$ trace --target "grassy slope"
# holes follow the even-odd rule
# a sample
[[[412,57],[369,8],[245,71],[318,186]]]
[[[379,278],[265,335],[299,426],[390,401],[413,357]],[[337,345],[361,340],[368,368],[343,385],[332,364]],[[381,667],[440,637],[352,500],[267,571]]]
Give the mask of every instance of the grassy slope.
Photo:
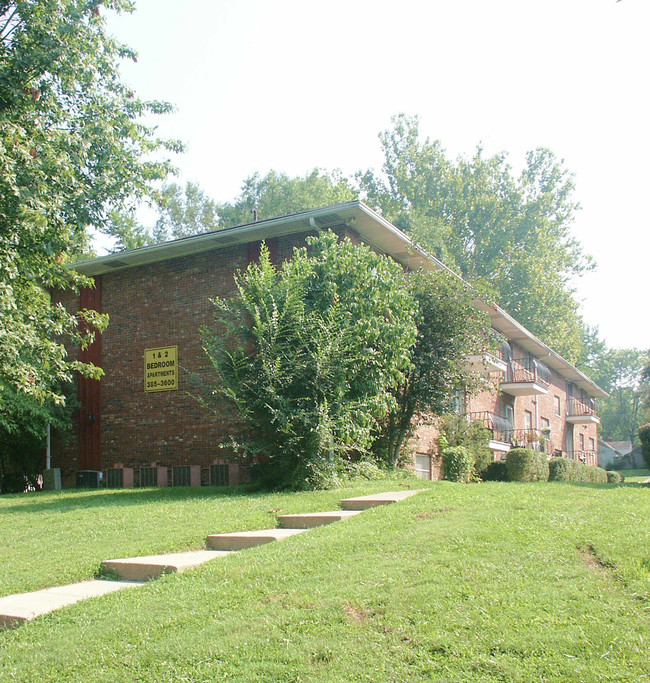
[[[650,469],[638,469],[634,470],[630,470],[621,470],[620,472],[625,478],[625,482],[635,483],[639,483],[644,482],[650,478]]]
[[[647,680],[650,637],[650,550],[647,543],[650,491],[641,487],[599,487],[595,485],[494,483],[470,486],[441,483],[400,504],[369,511],[347,522],[317,529],[291,539],[220,559],[184,574],[166,577],[145,587],[72,606],[0,636],[0,680],[109,681],[243,680],[248,681],[560,680]]]
[[[423,487],[413,480],[396,479],[385,481],[362,483],[335,491],[285,494],[250,494],[241,489],[190,488],[44,492],[33,495],[0,496],[0,596],[54,586],[92,578],[102,560],[202,548],[208,534],[276,527],[276,515],[273,510],[289,513],[337,509],[341,498],[392,489]]]

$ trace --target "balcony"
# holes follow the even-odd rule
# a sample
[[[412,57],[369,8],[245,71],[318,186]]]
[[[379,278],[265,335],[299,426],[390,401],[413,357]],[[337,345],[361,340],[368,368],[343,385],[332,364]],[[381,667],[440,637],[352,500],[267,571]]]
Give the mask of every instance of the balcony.
[[[494,352],[484,352],[468,356],[467,360],[466,367],[469,370],[486,374],[495,373],[502,373],[506,372],[508,365],[506,359],[510,357],[511,351],[509,344],[505,341],[500,344],[499,349]]]
[[[522,358],[508,361],[508,368],[505,377],[499,388],[504,392],[516,396],[544,395],[548,393],[548,389],[550,385],[551,373],[547,366],[537,359],[531,358]]]
[[[507,418],[488,411],[480,411],[467,414],[470,421],[479,421],[483,423],[486,428],[490,430],[491,436],[488,446],[491,450],[496,451],[507,452],[511,447],[511,440],[510,436],[513,429],[513,423]]]
[[[466,368],[470,370],[486,374],[499,372],[502,373],[507,370],[507,363],[496,355],[488,352],[467,356]]]
[[[598,465],[598,456],[596,451],[592,450],[575,450],[566,452],[565,457],[587,465],[596,466]]]
[[[600,419],[596,414],[593,400],[586,402],[586,403],[575,398],[567,400],[566,421],[571,424],[577,424],[581,425],[588,424],[600,424]]]
[[[523,448],[527,448],[545,453],[548,455],[552,455],[556,452],[549,435],[549,431],[531,428],[529,429],[519,429],[510,431],[510,440],[512,447]]]

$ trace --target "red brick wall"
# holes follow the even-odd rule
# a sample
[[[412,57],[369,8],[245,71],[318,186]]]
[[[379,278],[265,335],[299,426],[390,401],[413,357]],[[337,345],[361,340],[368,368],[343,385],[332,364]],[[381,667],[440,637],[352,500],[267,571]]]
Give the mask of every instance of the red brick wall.
[[[229,455],[228,450],[219,448],[242,430],[232,419],[222,421],[187,394],[200,393],[203,387],[192,383],[191,377],[212,377],[211,369],[202,349],[198,330],[203,326],[213,327],[213,306],[208,299],[233,293],[233,272],[245,267],[258,251],[247,244],[127,269],[102,275],[102,310],[110,316],[110,325],[102,337],[102,366],[106,373],[101,382],[101,468],[109,468],[119,463],[137,469],[155,463],[162,466],[198,464],[204,467]],[[563,449],[566,402],[566,382],[554,372],[549,395],[542,397],[519,397],[514,399],[516,428],[523,429],[524,410],[532,410],[534,426],[541,427],[541,416],[550,418],[554,447]],[[144,349],[169,345],[178,345],[179,387],[177,391],[144,393]],[[70,485],[81,463],[79,438],[67,443],[56,437],[53,443],[53,467],[61,467],[65,484]],[[436,451],[438,431],[433,424],[422,424],[409,444],[410,452],[432,455],[434,479],[441,475]],[[279,263],[292,256],[294,247],[303,245],[306,233],[274,238],[271,252]],[[469,412],[486,410],[502,414],[504,399],[496,390],[471,399],[466,407]],[[79,297],[69,292],[54,295],[72,312],[79,308]],[[589,436],[596,440],[596,426],[575,426],[575,449],[578,448],[578,433],[583,432],[587,449]],[[554,394],[561,396],[561,417],[555,417],[553,409]],[[337,230],[358,244],[360,237],[348,227]],[[520,357],[525,354],[515,346],[512,357]],[[77,357],[78,351],[71,349],[71,356]],[[79,432],[78,416],[74,428]]]
[[[212,371],[201,346],[199,330],[203,325],[214,329],[214,308],[209,299],[234,292],[233,272],[247,266],[251,257],[249,245],[242,245],[102,274],[102,311],[110,315],[110,323],[101,340],[103,377],[101,381],[101,469],[110,468],[119,463],[137,469],[154,463],[164,466],[199,464],[204,468],[230,454],[218,444],[228,444],[231,435],[238,435],[241,427],[232,419],[222,421],[188,394],[201,394],[206,382],[196,378],[212,378]],[[178,345],[179,387],[176,391],[144,393],[144,349]],[[68,444],[58,437],[53,444],[53,467],[60,467],[68,486],[73,482],[74,473],[81,466],[78,417],[75,426],[76,437]],[[302,246],[308,232],[275,238],[272,251],[279,263],[290,257],[295,246]],[[79,309],[79,297],[69,291],[54,295],[71,312]],[[338,233],[355,236],[348,228],[341,228]],[[70,349],[72,357],[78,356],[78,350]]]
[[[553,449],[565,452],[579,450],[579,433],[585,434],[585,449],[589,450],[589,437],[597,444],[597,425],[574,425],[573,430],[573,440],[566,441],[567,428],[570,434],[571,425],[567,425],[566,419],[567,399],[567,383],[565,378],[551,368],[551,381],[547,395],[514,397],[506,394],[484,392],[470,399],[468,403],[468,412],[489,411],[502,415],[504,414],[504,403],[510,403],[514,408],[514,428],[524,430],[525,426],[525,412],[529,411],[532,415],[532,428],[542,429],[542,418],[548,419],[551,431],[550,441]],[[527,355],[517,344],[511,342],[512,358],[521,358]],[[555,395],[560,398],[560,414],[556,416],[554,399]],[[574,388],[574,394],[578,391]]]

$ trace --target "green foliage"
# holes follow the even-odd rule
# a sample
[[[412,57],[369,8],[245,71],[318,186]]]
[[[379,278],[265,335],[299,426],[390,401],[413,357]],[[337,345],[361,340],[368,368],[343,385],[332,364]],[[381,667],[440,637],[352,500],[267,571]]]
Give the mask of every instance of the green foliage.
[[[135,59],[134,53],[106,34],[98,3],[90,0],[8,0],[0,5],[0,387],[13,387],[40,400],[63,401],[56,386],[69,380],[74,369],[97,378],[99,371],[89,365],[70,362],[60,341],[65,336],[87,344],[95,331],[103,327],[107,321],[82,313],[88,322],[83,333],[78,332],[78,318],[51,304],[43,289],[64,289],[88,284],[87,279],[67,270],[64,264],[85,251],[87,229],[106,226],[111,209],[148,194],[151,182],[166,175],[170,167],[167,161],[147,161],[147,154],[166,147],[178,147],[155,138],[152,129],[139,122],[142,116],[170,110],[165,103],[140,101],[120,80],[119,63],[122,58]],[[132,10],[131,2],[110,0],[102,6],[118,12]]]
[[[570,360],[577,359],[581,346],[582,322],[570,283],[573,278],[593,266],[571,234],[571,226],[578,206],[573,197],[574,188],[572,176],[548,149],[529,151],[522,174],[515,177],[504,153],[486,158],[480,146],[471,158],[448,159],[440,141],[420,140],[418,118],[400,115],[393,118],[393,127],[380,135],[384,156],[382,174],[371,170],[356,175],[365,200],[471,282],[480,281],[490,288],[496,301],[542,339]]]
[[[178,185],[174,183],[166,185],[163,189],[159,200],[160,214],[154,229],[154,237],[157,242],[175,239],[216,230],[219,226],[216,203],[206,195],[197,183],[188,182],[184,190]]]
[[[0,492],[5,493],[13,492],[16,487],[9,486],[8,482],[15,479],[21,492],[25,487],[25,477],[32,482],[44,466],[44,454],[46,438],[46,431],[48,423],[62,435],[68,426],[72,407],[69,401],[67,405],[57,405],[50,402],[41,402],[29,394],[15,389],[10,386],[4,386],[2,393],[2,401],[0,401]]]
[[[440,426],[441,437],[445,440],[438,439],[440,448],[443,443],[453,447],[462,446],[466,448],[472,457],[474,473],[482,479],[482,472],[493,462],[493,457],[488,445],[491,435],[490,431],[479,421],[470,422],[463,416],[451,412],[443,416]]]
[[[579,463],[571,459],[559,457],[554,457],[549,462],[549,481],[577,481],[578,477]]]
[[[429,414],[440,415],[450,410],[453,399],[466,393],[471,394],[486,386],[483,377],[467,368],[467,355],[492,348],[489,318],[474,307],[471,292],[459,278],[444,270],[432,273],[419,272],[408,275],[408,285],[418,305],[417,327],[418,331],[417,340],[412,355],[412,369],[395,391],[395,406],[382,426],[382,434],[375,449],[381,458],[391,466],[396,463],[403,445],[413,428],[413,418]]]
[[[621,475],[616,476],[617,473],[609,473],[605,470],[599,467],[589,466],[573,460],[565,458],[559,458],[553,457],[549,463],[549,481],[568,481],[581,482],[604,483],[620,483],[622,479]]]
[[[641,443],[642,454],[646,464],[650,469],[650,423],[641,426],[638,430],[638,436]]]
[[[308,248],[296,249],[293,257],[278,270],[271,264],[267,248],[263,248],[259,263],[236,275],[237,294],[233,298],[216,300],[218,332],[203,330],[204,347],[219,377],[213,393],[219,397],[220,410],[234,411],[248,429],[247,441],[239,451],[260,460],[259,475],[267,485],[301,487],[327,486],[335,483],[338,463],[359,452],[368,452],[376,436],[378,424],[395,405],[393,390],[402,383],[411,366],[410,351],[416,337],[415,303],[404,284],[403,272],[395,262],[328,232],[308,240]]]
[[[347,481],[364,480],[376,480],[385,479],[387,475],[387,470],[381,469],[373,460],[360,460],[353,462],[345,462],[341,463],[340,472],[342,479]]]
[[[624,482],[624,476],[620,472],[612,471],[607,471],[607,482],[611,484],[620,484]]]
[[[343,177],[339,171],[329,172],[317,168],[306,175],[292,178],[285,174],[271,171],[263,177],[256,173],[245,180],[239,197],[232,203],[226,203],[218,205],[219,221],[220,227],[228,227],[253,222],[255,209],[258,220],[267,219],[354,200],[358,198],[358,192],[347,179]]]
[[[480,472],[480,479],[483,481],[508,481],[507,477],[506,460],[501,460],[492,462]]]
[[[466,447],[462,446],[450,447],[445,448],[442,452],[442,460],[445,480],[466,483],[470,482],[474,474],[474,463],[472,455]]]
[[[515,482],[549,481],[549,464],[547,456],[543,453],[529,449],[519,448],[514,448],[509,451],[506,456],[506,466],[508,481]]]
[[[609,393],[609,397],[599,400],[599,413],[602,427],[601,436],[607,441],[620,441],[627,440],[638,444],[638,429],[643,419],[643,405],[645,396],[644,369],[647,358],[647,352],[637,349],[604,349],[592,363],[591,373],[593,378],[603,389]]]

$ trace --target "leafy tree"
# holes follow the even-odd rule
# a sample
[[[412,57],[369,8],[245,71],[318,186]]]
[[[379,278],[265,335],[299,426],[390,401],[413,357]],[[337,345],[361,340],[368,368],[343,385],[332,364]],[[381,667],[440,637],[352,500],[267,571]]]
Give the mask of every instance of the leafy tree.
[[[415,340],[415,304],[404,283],[399,265],[363,246],[354,246],[347,240],[340,242],[332,232],[308,239],[308,248],[297,249],[292,258],[276,271],[264,247],[259,262],[236,276],[237,295],[232,299],[216,299],[218,332],[203,330],[205,348],[219,378],[214,390],[221,409],[239,416],[249,431],[248,453],[266,458],[265,479],[272,486],[320,486],[332,484],[337,464],[352,456],[368,452],[376,435],[376,426],[395,405],[393,390],[404,381],[404,373],[410,370],[410,350]]]
[[[216,230],[220,227],[216,202],[207,196],[197,183],[187,182],[184,189],[176,183],[165,184],[156,196],[156,203],[158,211],[158,217],[153,227],[146,227],[139,221],[134,208],[113,211],[104,232],[117,240],[112,251],[131,249]]]
[[[35,487],[36,476],[43,468],[47,425],[50,424],[60,435],[65,433],[69,425],[72,405],[68,402],[65,406],[37,400],[31,395],[8,386],[3,386],[0,404],[0,493],[21,492],[25,489],[25,479]]]
[[[78,316],[70,316],[59,306],[52,305],[43,290],[76,287],[89,284],[87,279],[64,268],[65,262],[86,248],[87,228],[106,226],[111,209],[126,206],[151,192],[151,182],[164,177],[170,169],[169,161],[150,161],[148,154],[163,148],[178,149],[178,145],[157,139],[153,130],[140,122],[142,114],[169,112],[169,104],[140,101],[119,79],[119,63],[122,58],[136,59],[133,52],[104,33],[103,6],[119,12],[132,10],[132,4],[124,0],[0,0],[0,388],[0,403],[7,388],[23,391],[40,400],[63,401],[58,385],[70,379],[73,370],[97,377],[100,371],[92,366],[70,362],[60,341],[64,336],[86,343],[107,321],[84,311],[79,316],[86,322],[79,331]]]
[[[232,203],[221,204],[218,208],[220,228],[249,223],[254,220],[254,209],[258,219],[265,219],[354,200],[358,198],[358,193],[349,181],[341,175],[339,171],[327,172],[319,169],[315,169],[304,176],[292,177],[272,170],[263,177],[256,173],[245,180],[240,196]]]
[[[154,229],[154,238],[158,242],[185,237],[190,235],[199,234],[215,230],[219,227],[219,223],[216,203],[206,195],[197,183],[188,182],[184,190],[178,185],[174,183],[168,184],[163,188],[159,202],[160,214]]]
[[[472,291],[456,276],[444,271],[433,273],[418,272],[409,275],[409,287],[418,305],[417,328],[417,339],[412,355],[412,367],[394,391],[395,404],[381,428],[381,437],[375,445],[375,451],[392,466],[396,463],[406,439],[412,432],[415,418],[430,414],[439,415],[449,411],[453,400],[458,396],[485,386],[480,376],[467,367],[467,356],[492,347],[489,318],[472,306]]]
[[[644,368],[647,357],[646,352],[636,349],[609,349],[601,354],[599,361],[592,370],[594,380],[611,396],[600,400],[598,413],[601,419],[602,435],[605,440],[628,440],[637,444],[637,430],[643,419],[644,384],[643,379]]]
[[[640,426],[638,430],[638,435],[640,443],[641,443],[642,455],[646,464],[649,469],[650,467],[650,423]]]
[[[468,421],[465,416],[450,413],[443,416],[440,425],[439,451],[443,452],[446,447],[454,448],[460,446],[464,447],[470,455],[472,467],[472,478],[482,477],[482,472],[493,462],[493,456],[488,446],[491,436],[490,432],[481,421]]]
[[[393,128],[379,135],[385,157],[381,174],[371,170],[356,175],[363,195],[370,204],[471,282],[480,281],[489,287],[495,300],[541,338],[571,360],[575,360],[580,352],[582,323],[570,283],[573,278],[592,266],[591,260],[583,254],[580,245],[571,235],[571,225],[578,206],[573,199],[573,178],[549,150],[539,149],[527,154],[525,168],[519,177],[514,176],[505,153],[486,158],[480,146],[471,158],[448,159],[439,141],[420,140],[418,119],[401,115],[393,118]]]

